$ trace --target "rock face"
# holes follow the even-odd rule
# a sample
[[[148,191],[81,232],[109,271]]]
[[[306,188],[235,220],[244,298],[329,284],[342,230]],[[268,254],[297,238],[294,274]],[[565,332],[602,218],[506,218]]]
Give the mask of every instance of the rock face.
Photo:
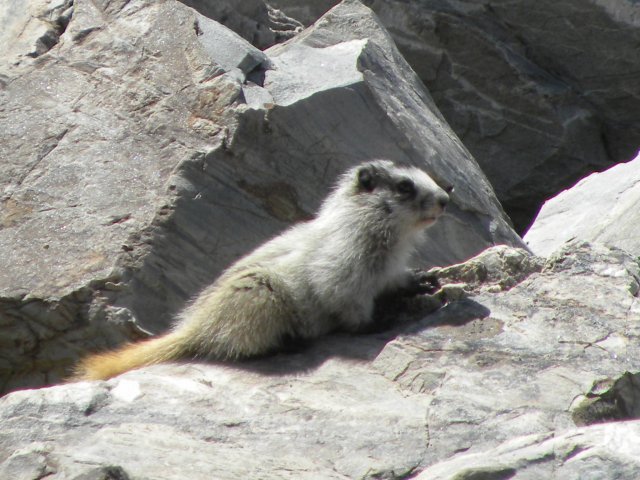
[[[6,332],[0,342],[0,391],[55,382],[80,354],[164,330],[189,298],[215,279],[231,262],[292,223],[310,218],[338,175],[354,164],[379,156],[422,167],[442,183],[456,186],[448,217],[432,230],[418,261],[421,266],[444,265],[461,261],[496,243],[524,246],[509,225],[486,177],[435,108],[431,98],[371,11],[354,1],[342,4],[297,38],[263,52],[227,28],[179,2],[171,0],[32,2],[28,18],[7,7],[3,21],[18,38],[3,67],[0,97],[2,212],[0,218],[0,323]],[[245,26],[240,31],[246,36],[265,29],[264,11],[250,1],[237,8],[238,18],[224,14],[233,2],[191,2],[201,12],[219,15],[221,21]],[[285,23],[286,17],[271,9],[267,13]]]
[[[441,480],[455,478],[507,479],[514,478],[579,479],[635,479],[640,471],[640,449],[640,421],[628,422],[612,423],[574,430],[558,435],[551,434],[530,436],[505,443],[487,452],[464,455],[435,465],[425,470],[415,478],[419,480]]]
[[[618,165],[602,173],[594,174],[580,181],[577,185],[546,202],[525,238],[529,246],[539,255],[547,255],[569,240],[576,239],[584,241],[605,243],[625,250],[636,256],[640,256],[640,239],[638,235],[640,194],[640,155],[632,161]]]
[[[592,172],[632,158],[640,143],[640,122],[637,115],[640,105],[640,58],[636,50],[640,35],[640,5],[630,1],[538,1],[534,12],[527,0],[408,2],[400,0],[372,0],[367,2],[390,32],[402,53],[427,86],[443,115],[474,156],[490,180],[505,209],[520,232],[524,232],[545,200]],[[334,2],[272,0],[271,4],[303,22],[313,21]]]
[[[0,288],[0,318],[7,334],[3,336],[1,376],[4,387],[48,382],[62,374],[62,366],[77,354],[86,338],[95,338],[95,344],[112,343],[132,335],[130,310],[114,305],[125,291],[133,270],[140,268],[153,243],[159,223],[171,217],[177,197],[185,182],[180,180],[180,165],[201,159],[208,148],[220,141],[221,126],[198,115],[204,100],[217,92],[214,79],[225,70],[212,60],[194,26],[215,23],[176,2],[106,2],[99,6],[91,2],[75,1],[71,15],[61,8],[45,14],[57,25],[65,25],[61,18],[72,18],[49,51],[19,56],[6,75],[0,100],[3,138],[1,148],[2,210]],[[236,50],[238,67],[245,64],[246,51],[261,59],[265,55],[245,42],[244,50]],[[117,321],[106,328],[105,317]],[[157,289],[163,283],[155,278]]]
[[[640,473],[639,451],[640,429],[640,364],[638,284],[640,265],[623,251],[585,244],[573,244],[544,261],[516,248],[496,247],[461,265],[436,270],[442,281],[466,282],[469,295],[428,316],[406,317],[390,331],[368,335],[326,337],[303,351],[233,365],[197,363],[157,366],[129,373],[106,382],[82,383],[15,392],[0,399],[0,478],[152,478],[156,479],[263,478],[450,478],[565,478],[636,479]]]

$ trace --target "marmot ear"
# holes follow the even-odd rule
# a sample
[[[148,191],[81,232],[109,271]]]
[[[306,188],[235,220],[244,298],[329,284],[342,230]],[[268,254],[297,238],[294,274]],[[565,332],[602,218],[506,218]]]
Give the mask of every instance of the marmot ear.
[[[370,165],[366,165],[358,169],[357,174],[358,186],[359,190],[363,190],[368,192],[372,192],[375,188],[377,184],[377,174],[374,168]]]

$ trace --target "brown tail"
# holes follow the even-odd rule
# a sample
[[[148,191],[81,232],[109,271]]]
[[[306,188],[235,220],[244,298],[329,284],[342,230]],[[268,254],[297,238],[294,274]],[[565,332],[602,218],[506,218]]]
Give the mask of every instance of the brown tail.
[[[173,332],[166,335],[141,342],[128,345],[114,351],[96,354],[83,359],[78,364],[71,379],[72,381],[95,380],[105,380],[130,370],[167,361],[176,360],[184,357],[187,352],[183,341],[179,334]]]

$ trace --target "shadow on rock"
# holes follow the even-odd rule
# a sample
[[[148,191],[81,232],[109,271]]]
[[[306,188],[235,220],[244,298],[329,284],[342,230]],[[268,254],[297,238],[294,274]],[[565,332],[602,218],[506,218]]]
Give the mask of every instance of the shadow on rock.
[[[488,317],[491,313],[489,309],[483,305],[471,299],[464,299],[450,303],[406,329],[404,333],[414,333],[428,328],[432,328],[445,325],[452,326],[462,326],[472,321]]]
[[[372,333],[358,334],[336,333],[325,336],[319,339],[302,342],[297,341],[286,344],[284,352],[240,362],[234,364],[239,368],[265,375],[282,375],[312,371],[333,357],[365,362],[374,360],[390,341],[399,336],[415,334],[431,328],[443,326],[463,326],[470,322],[489,316],[490,310],[481,304],[469,299],[464,299],[446,305],[432,313],[425,315],[415,311],[408,314],[395,315],[395,319],[400,321],[393,326]]]

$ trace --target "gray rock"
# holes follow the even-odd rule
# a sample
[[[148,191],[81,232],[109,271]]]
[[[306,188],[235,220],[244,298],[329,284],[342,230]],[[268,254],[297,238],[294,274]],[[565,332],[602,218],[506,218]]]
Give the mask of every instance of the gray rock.
[[[590,175],[572,188],[561,193],[544,204],[531,228],[526,234],[525,239],[531,249],[540,255],[547,256],[568,241],[575,239],[591,242],[598,242],[621,248],[636,256],[640,256],[640,240],[637,227],[640,223],[640,215],[638,208],[640,201],[640,156],[632,161],[615,166],[604,172]]]
[[[332,169],[340,162],[344,165],[374,157],[384,157],[421,166],[442,184],[454,186],[453,205],[445,219],[427,234],[428,243],[422,254],[423,265],[444,265],[466,259],[490,245],[501,243],[519,246],[523,245],[508,224],[488,182],[473,158],[450,130],[418,78],[401,56],[388,34],[375,16],[358,2],[347,1],[331,10],[314,25],[284,45],[278,45],[266,51],[273,64],[273,69],[266,72],[264,86],[271,94],[277,107],[268,111],[267,119],[274,133],[286,133],[285,143],[280,147],[305,163],[306,152],[301,152],[298,145],[287,141],[291,136],[314,147],[314,162]],[[332,117],[346,119],[338,124],[317,120]],[[268,145],[262,151],[273,151],[272,138],[264,138]]]
[[[628,287],[639,280],[638,263],[623,251],[574,243],[539,267],[537,260],[521,250],[499,247],[446,271],[449,278],[459,278],[481,266],[509,265],[502,274],[468,282],[476,287],[468,298],[452,303],[428,316],[401,317],[393,330],[369,335],[332,335],[301,351],[235,364],[190,363],[179,365],[160,365],[129,373],[105,382],[81,383],[10,393],[0,400],[0,472],[22,478],[99,478],[207,479],[212,478],[432,478],[586,478],[634,480],[640,473],[638,444],[639,374],[640,365],[639,326],[640,304]],[[505,285],[505,277],[517,278],[514,285]]]
[[[193,196],[179,170],[190,162],[200,162],[208,150],[223,143],[225,112],[241,94],[242,69],[224,70],[236,66],[248,69],[245,58],[262,59],[265,55],[236,36],[233,50],[238,62],[226,50],[220,61],[200,40],[195,24],[206,33],[223,27],[177,2],[103,2],[74,1],[71,20],[49,51],[31,56],[31,46],[40,38],[41,30],[24,28],[15,48],[24,48],[8,66],[0,97],[0,122],[2,130],[0,177],[2,210],[0,214],[0,323],[5,330],[0,357],[0,390],[52,382],[64,375],[65,368],[81,351],[144,336],[129,305],[124,300],[132,272],[139,270],[180,196]],[[182,290],[165,296],[168,304],[182,303],[194,290]],[[31,1],[27,11],[42,11],[50,4]],[[50,15],[69,16],[62,7],[50,11]],[[153,279],[154,288],[163,289],[161,276]],[[138,297],[140,308],[148,310],[146,298]],[[235,35],[226,29],[226,41]]]
[[[535,478],[556,479],[582,479],[586,480],[607,479],[635,479],[640,472],[640,421],[613,423],[569,431],[558,435],[548,434],[534,435],[509,441],[491,450],[472,454],[462,455],[429,467],[414,478],[422,480],[467,479],[531,479]]]
[[[375,11],[396,42],[399,49],[429,89],[438,108],[481,166],[518,231],[525,232],[543,202],[595,170],[601,170],[632,157],[640,144],[640,126],[637,113],[640,107],[640,59],[636,47],[640,38],[640,6],[634,1],[541,1],[532,12],[531,2],[514,0],[410,2],[399,0],[373,0],[365,3]],[[271,0],[271,4],[303,22],[313,22],[328,6],[339,2]]]
[[[5,77],[8,73],[11,65],[19,64],[25,58],[35,58],[45,53],[58,43],[60,35],[64,30],[69,21],[72,9],[73,0],[31,1],[26,2],[9,0],[1,0],[0,5],[0,42],[3,46],[3,61],[0,65],[0,81],[4,83]]]
[[[340,0],[321,0],[311,1],[289,0],[271,0],[270,5],[280,9],[288,15],[296,19],[306,26],[313,24],[317,20],[340,2]],[[372,2],[362,2],[369,5]]]
[[[83,353],[163,331],[189,298],[215,279],[228,264],[297,220],[309,219],[338,175],[354,164],[376,156],[421,166],[441,182],[456,186],[448,216],[431,233],[418,261],[422,267],[457,263],[496,243],[525,246],[510,227],[489,184],[472,157],[446,125],[427,92],[372,13],[359,3],[346,3],[285,45],[278,45],[263,53],[219,24],[176,1],[154,2],[149,0],[96,2],[75,0],[70,20],[51,49],[33,59],[30,45],[17,63],[10,64],[0,96],[0,124],[4,137],[0,144],[2,203],[0,238],[0,323],[5,328],[0,351],[0,390],[51,383],[63,377],[71,364]],[[69,15],[61,6],[54,15]]]
[[[200,15],[196,19],[194,23],[194,29],[199,40],[208,56],[216,61],[222,69],[221,73],[233,71],[236,68],[241,70],[244,75],[240,81],[244,81],[244,77],[263,63],[267,66],[268,62],[266,55],[256,48],[240,37],[236,33],[219,23],[210,21],[208,18]],[[223,44],[224,48],[220,48]]]
[[[486,250],[472,259],[462,264],[445,267],[431,269],[429,273],[436,276],[443,285],[463,284],[468,292],[480,293],[487,286],[492,289],[506,290],[519,283],[532,273],[539,272],[543,269],[544,263],[541,258],[533,256],[526,250],[510,248],[504,245],[500,245]]]
[[[370,478],[563,478],[634,479],[639,477],[640,266],[636,256],[616,248],[573,241],[545,259],[532,257],[509,226],[487,180],[446,122],[377,19],[358,3],[345,2],[296,38],[262,53],[179,2],[76,0],[72,3],[31,1],[26,18],[16,8],[2,17],[3,39],[17,36],[2,63],[0,99],[0,181],[2,209],[0,215],[0,374],[4,389],[55,382],[75,358],[87,350],[163,330],[175,311],[233,260],[293,222],[310,216],[339,172],[365,158],[384,156],[419,166],[456,189],[447,218],[432,231],[419,257],[420,266],[441,265],[432,271],[453,295],[446,306],[429,315],[415,309],[399,314],[392,329],[366,335],[334,334],[300,351],[234,364],[188,362],[137,370],[105,382],[81,383],[10,393],[0,399],[0,478],[51,479]],[[220,55],[197,32],[213,32],[235,47]],[[513,245],[495,247],[464,263],[457,263],[497,242]]]

